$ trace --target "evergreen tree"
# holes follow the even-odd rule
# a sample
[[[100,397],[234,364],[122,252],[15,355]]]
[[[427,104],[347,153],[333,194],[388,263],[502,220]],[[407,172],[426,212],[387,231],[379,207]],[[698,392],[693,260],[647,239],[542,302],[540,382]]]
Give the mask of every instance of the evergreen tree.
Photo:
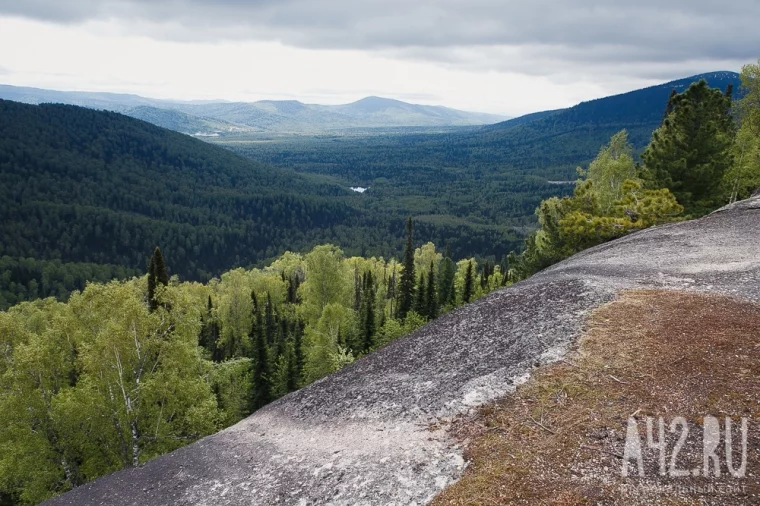
[[[213,315],[213,306],[211,296],[209,296],[207,306],[207,311],[202,317],[202,327],[199,336],[199,345],[208,350],[214,362],[221,362],[221,351],[218,346],[219,330],[219,325]]]
[[[452,259],[451,259],[449,247],[447,247],[445,257],[442,263],[440,275],[438,292],[439,298],[439,307],[444,308],[448,305],[454,305],[456,302],[454,284],[456,269],[456,265]]]
[[[295,361],[296,375],[299,379],[302,375],[304,361],[303,347],[304,327],[304,323],[299,319],[294,323],[293,338]]]
[[[473,295],[473,289],[474,279],[473,266],[472,261],[469,261],[464,280],[464,283],[462,299],[464,303],[469,303]]]
[[[502,276],[501,283],[502,286],[506,286],[508,281],[509,263],[509,258],[506,254],[502,259],[500,266],[500,271]]]
[[[399,285],[399,300],[397,310],[397,317],[403,320],[412,308],[414,300],[416,276],[415,275],[413,234],[413,225],[412,218],[409,216],[406,229],[407,235],[405,250],[403,269]]]
[[[271,346],[274,344],[277,331],[277,322],[273,304],[271,298],[271,294],[267,291],[267,301],[265,309],[265,336],[267,345]]]
[[[156,289],[158,285],[168,286],[169,278],[164,259],[159,247],[157,245],[150,259],[148,271],[148,300],[151,311],[155,311],[158,307],[158,302],[156,298]]]
[[[354,265],[354,300],[353,307],[354,311],[359,311],[361,303],[362,293],[362,277],[359,275],[358,264],[355,260]]]
[[[294,351],[294,344],[292,339],[288,339],[284,346],[284,351],[277,359],[275,363],[274,379],[272,388],[274,396],[280,397],[298,389],[299,378],[296,363],[296,359]]]
[[[375,290],[373,276],[371,271],[367,271],[364,276],[362,287],[362,296],[360,314],[362,327],[361,340],[361,352],[366,353],[370,351],[374,345],[374,339],[376,331],[375,310],[375,298],[376,292]]]
[[[288,286],[286,296],[286,302],[292,304],[297,303],[297,291],[299,284],[299,280],[297,276],[292,276],[288,278]]]
[[[287,378],[286,387],[288,392],[298,390],[300,374],[297,363],[297,358],[295,352],[295,342],[290,338],[286,343],[284,356],[286,364]]]
[[[731,99],[719,90],[710,88],[702,79],[682,93],[672,96],[668,107],[669,111],[661,126],[653,133],[651,142],[642,155],[644,170],[642,174],[649,182],[651,188],[667,188],[671,190],[680,204],[685,207],[687,213],[698,215],[704,214],[720,203],[718,189],[724,174],[732,164],[731,148],[735,137],[735,129],[731,112]]]
[[[436,295],[436,279],[433,260],[431,262],[428,277],[426,291],[426,316],[431,320],[435,319],[438,315],[439,309],[438,302],[438,298]]]
[[[277,324],[277,329],[273,357],[276,359],[284,354],[285,352],[286,343],[289,337],[289,325],[286,317],[278,315]]]
[[[427,318],[426,290],[425,273],[421,273],[417,286],[416,299],[414,306],[414,311],[418,314],[424,318]]]
[[[270,402],[271,398],[270,375],[270,367],[268,350],[265,333],[262,325],[263,321],[256,297],[255,292],[251,293],[254,314],[252,320],[253,321],[249,337],[251,341],[252,353],[252,373],[251,406],[253,410],[258,409]]]

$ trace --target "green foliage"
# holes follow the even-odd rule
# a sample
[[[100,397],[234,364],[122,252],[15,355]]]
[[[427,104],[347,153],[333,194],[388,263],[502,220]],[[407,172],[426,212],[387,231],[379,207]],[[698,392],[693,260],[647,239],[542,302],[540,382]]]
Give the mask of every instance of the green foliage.
[[[634,179],[636,175],[636,169],[633,158],[633,148],[628,142],[628,134],[625,129],[612,136],[608,145],[603,146],[596,158],[590,164],[587,171],[578,168],[580,175],[585,175],[587,180],[593,184],[600,213],[609,214],[613,206],[622,196],[622,186],[624,181]]]
[[[409,216],[406,227],[407,236],[404,257],[403,268],[399,285],[399,300],[397,314],[397,318],[404,319],[412,308],[414,299],[416,278],[415,277],[415,270],[413,236],[413,225],[412,218]]]
[[[304,302],[301,307],[304,316],[307,322],[312,323],[323,316],[325,308],[329,305],[342,303],[351,289],[341,269],[343,258],[343,252],[337,247],[330,245],[322,245],[315,248],[305,256],[305,264],[306,280],[300,287],[299,291]]]
[[[227,360],[216,364],[210,368],[209,382],[215,395],[220,413],[220,420],[221,426],[229,426],[244,418],[250,411],[253,384],[251,377],[252,364],[250,358],[242,357]]]
[[[318,246],[304,256],[288,252],[263,269],[235,269],[206,284],[179,281],[161,274],[170,268],[153,258],[151,273],[131,280],[88,284],[84,290],[74,292],[65,304],[51,298],[21,303],[0,314],[0,377],[0,449],[0,494],[12,501],[30,505],[117,469],[135,466],[231,424],[274,399],[346,366],[361,356],[419,328],[438,314],[438,261],[442,277],[449,277],[454,292],[442,309],[454,307],[453,301],[473,299],[501,286],[500,273],[488,266],[480,277],[486,279],[467,297],[462,292],[464,279],[455,279],[451,257],[441,260],[432,243],[417,249],[418,257],[429,263],[423,286],[414,286],[414,293],[423,294],[424,315],[410,310],[403,320],[395,318],[393,284],[401,265],[394,259],[345,257],[335,245]],[[359,309],[355,311],[351,288],[355,270],[362,272]],[[474,258],[460,261],[473,280],[477,277]],[[300,280],[296,298],[289,279]]]
[[[724,193],[728,195],[728,201],[730,202],[749,197],[753,191],[760,187],[760,59],[757,64],[748,64],[743,67],[741,77],[744,96],[737,104],[740,125],[732,151],[733,164],[726,173],[723,183]]]
[[[439,308],[445,308],[450,307],[456,304],[455,288],[454,283],[456,271],[456,265],[451,258],[448,249],[446,255],[442,262],[441,273],[439,277],[439,286],[438,290],[439,304]]]
[[[401,202],[401,206],[366,206],[369,195],[357,195],[336,179],[318,174],[296,174],[293,170],[267,167],[222,148],[121,115],[70,106],[47,104],[36,106],[0,100],[0,238],[0,258],[9,257],[16,265],[11,269],[0,271],[0,309],[21,301],[50,296],[63,300],[75,289],[83,289],[87,281],[109,281],[113,276],[123,279],[145,271],[145,254],[158,244],[169,263],[169,274],[188,280],[206,281],[234,267],[261,265],[285,251],[307,251],[320,243],[338,244],[350,254],[395,256],[403,252],[403,221],[409,214],[422,215],[416,230],[420,239],[451,243],[456,255],[499,254],[518,245],[521,236],[506,224],[495,225],[482,220],[466,220],[418,206],[415,202]],[[557,191],[556,187],[535,181],[521,186],[515,191]],[[512,191],[512,180],[499,184],[499,189]],[[56,280],[43,279],[44,271],[55,274]],[[30,269],[26,259],[32,259],[39,264]],[[516,225],[530,225],[529,217]],[[100,273],[108,269],[114,276]],[[446,178],[435,185],[440,188]]]
[[[249,334],[249,338],[251,345],[252,380],[251,397],[251,406],[255,410],[267,404],[271,399],[270,354],[267,344],[267,333],[255,292],[251,292],[253,313],[251,330]],[[268,304],[268,309],[272,304]]]
[[[724,175],[732,164],[731,148],[735,137],[735,129],[731,111],[731,98],[719,90],[711,88],[704,80],[693,84],[684,92],[673,96],[669,104],[669,110],[661,126],[653,133],[651,142],[641,156],[645,167],[644,176],[651,188],[668,188],[673,192],[679,203],[685,207],[687,213],[696,216],[704,214],[721,203],[719,188]]]
[[[578,181],[572,197],[553,198],[543,201],[537,210],[538,220],[541,228],[526,239],[525,249],[520,256],[510,255],[508,274],[512,281],[523,279],[565,258],[585,249],[647,227],[678,220],[683,208],[668,189],[645,189],[641,181],[630,177],[634,168],[624,130],[612,137],[610,144],[602,148],[597,158],[592,162],[588,171],[578,171],[588,179]]]
[[[144,279],[90,285],[81,293],[75,293],[66,305],[49,299],[21,304],[0,315],[0,338],[5,352],[0,360],[0,380],[4,394],[0,399],[0,446],[6,449],[0,456],[3,491],[23,503],[34,503],[115,469],[138,464],[217,430],[223,418],[206,375],[208,367],[201,357],[197,343],[199,323],[196,301],[177,286],[169,286],[157,293],[161,301],[171,303],[171,313],[161,305],[153,312],[145,302],[146,283]]]
[[[473,263],[468,261],[466,272],[465,272],[463,293],[462,295],[462,299],[464,303],[469,303],[473,295],[474,274],[473,269]]]
[[[431,320],[437,318],[439,311],[439,305],[436,283],[435,262],[431,260],[427,278],[427,284],[425,289],[426,293],[425,300],[425,317]]]
[[[154,311],[158,308],[158,303],[156,291],[158,286],[167,286],[169,282],[169,278],[164,259],[159,247],[156,247],[149,261],[148,276],[148,299],[151,310]]]

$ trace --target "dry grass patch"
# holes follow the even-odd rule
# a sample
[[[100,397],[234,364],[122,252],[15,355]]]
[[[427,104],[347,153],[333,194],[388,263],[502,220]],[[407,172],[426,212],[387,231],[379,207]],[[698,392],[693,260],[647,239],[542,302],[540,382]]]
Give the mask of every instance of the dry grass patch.
[[[671,291],[631,291],[594,312],[578,345],[565,361],[535,370],[532,378],[512,395],[482,408],[476,416],[454,421],[449,430],[463,445],[470,465],[464,477],[433,500],[435,505],[468,504],[582,505],[589,504],[760,504],[760,306],[726,297]],[[670,433],[669,425],[676,416],[687,419],[689,432],[684,449],[677,454],[675,469],[703,470],[702,418],[709,415],[734,419],[734,467],[738,467],[741,458],[739,418],[749,417],[747,473],[743,479],[728,475],[723,438],[716,453],[722,463],[720,476],[659,476],[658,452],[647,447],[645,418],[664,417],[668,467],[681,430]],[[627,423],[632,414],[639,422],[646,476],[639,477],[633,464],[628,478],[621,476]]]

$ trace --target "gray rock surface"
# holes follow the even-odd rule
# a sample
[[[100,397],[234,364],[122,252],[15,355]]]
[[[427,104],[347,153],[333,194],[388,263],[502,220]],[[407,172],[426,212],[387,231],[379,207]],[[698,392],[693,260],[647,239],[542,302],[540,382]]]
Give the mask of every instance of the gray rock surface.
[[[431,324],[336,373],[275,402],[232,427],[189,446],[153,460],[143,466],[114,473],[52,500],[51,504],[70,505],[99,504],[197,504],[220,505],[255,504],[333,505],[422,504],[463,473],[465,465],[461,452],[440,429],[431,430],[431,424],[469,410],[505,394],[527,378],[533,366],[558,359],[578,335],[588,312],[614,297],[623,288],[654,288],[709,291],[760,301],[760,196],[723,208],[700,220],[652,228],[583,252],[527,280],[446,314]]]

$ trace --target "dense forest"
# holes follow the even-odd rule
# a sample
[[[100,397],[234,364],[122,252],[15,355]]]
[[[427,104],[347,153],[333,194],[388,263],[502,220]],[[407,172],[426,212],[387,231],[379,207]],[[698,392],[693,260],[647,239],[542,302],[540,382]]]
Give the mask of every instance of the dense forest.
[[[505,284],[504,266],[477,263],[474,258],[455,262],[429,242],[416,248],[412,220],[408,220],[404,261],[346,256],[336,245],[319,245],[305,255],[287,252],[263,269],[233,269],[206,284],[180,281],[167,275],[171,260],[157,248],[150,258],[148,274],[123,281],[91,284],[62,303],[51,298],[22,303],[0,314],[0,380],[4,394],[0,402],[0,504],[33,504],[107,473],[137,465],[232,424],[267,403],[343,367],[456,306],[473,300]]]
[[[314,137],[294,136],[249,142],[239,138],[225,144],[248,159],[203,142],[117,114],[61,105],[31,106],[0,100],[0,196],[5,204],[0,208],[0,309],[22,301],[51,295],[63,300],[74,290],[83,290],[87,281],[127,277],[146,268],[142,253],[159,243],[172,260],[171,273],[188,280],[206,281],[232,267],[261,265],[287,250],[304,251],[323,242],[335,243],[350,254],[392,257],[402,251],[404,218],[414,215],[419,239],[448,245],[454,258],[472,256],[493,261],[520,247],[525,236],[537,228],[535,210],[543,200],[570,195],[577,165],[587,163],[614,132],[626,127],[635,160],[662,118],[668,92],[685,89],[688,82],[677,82],[581,104],[569,109],[535,114],[480,129],[453,129],[439,133],[384,130],[376,136],[369,131]],[[719,73],[706,76],[715,87],[738,83],[735,73]],[[349,190],[353,185],[370,188],[362,195]]]
[[[377,212],[358,195],[321,175],[300,175],[290,170],[264,166],[207,143],[118,114],[60,105],[33,106],[0,100],[0,217],[0,309],[37,296],[65,296],[73,289],[83,289],[86,281],[122,277],[146,268],[143,252],[160,243],[172,260],[171,272],[185,279],[205,281],[231,267],[257,265],[288,250],[304,251],[322,242],[333,242],[356,254],[395,255],[403,248],[403,221],[408,214],[418,214],[411,202]],[[520,243],[520,235],[505,226],[431,217],[421,220],[418,237],[449,245],[457,258],[469,255],[501,256]],[[478,205],[462,201],[462,208]],[[519,213],[530,214],[529,205]]]
[[[249,157],[302,172],[336,176],[346,184],[370,187],[379,208],[400,201],[413,201],[422,208],[432,212],[439,208],[456,216],[472,215],[472,219],[499,220],[519,226],[523,217],[530,216],[539,202],[554,190],[546,181],[572,181],[576,179],[576,166],[588,164],[612,135],[625,128],[636,157],[644,149],[663,118],[668,97],[673,90],[683,91],[692,83],[704,78],[709,86],[724,90],[730,85],[736,90],[734,99],[742,96],[739,74],[730,71],[701,75],[627,93],[582,103],[567,109],[532,114],[490,126],[438,133],[390,133],[383,131],[373,136],[369,130],[360,135],[335,134],[310,137],[263,137],[246,142],[246,137],[211,140]]]

